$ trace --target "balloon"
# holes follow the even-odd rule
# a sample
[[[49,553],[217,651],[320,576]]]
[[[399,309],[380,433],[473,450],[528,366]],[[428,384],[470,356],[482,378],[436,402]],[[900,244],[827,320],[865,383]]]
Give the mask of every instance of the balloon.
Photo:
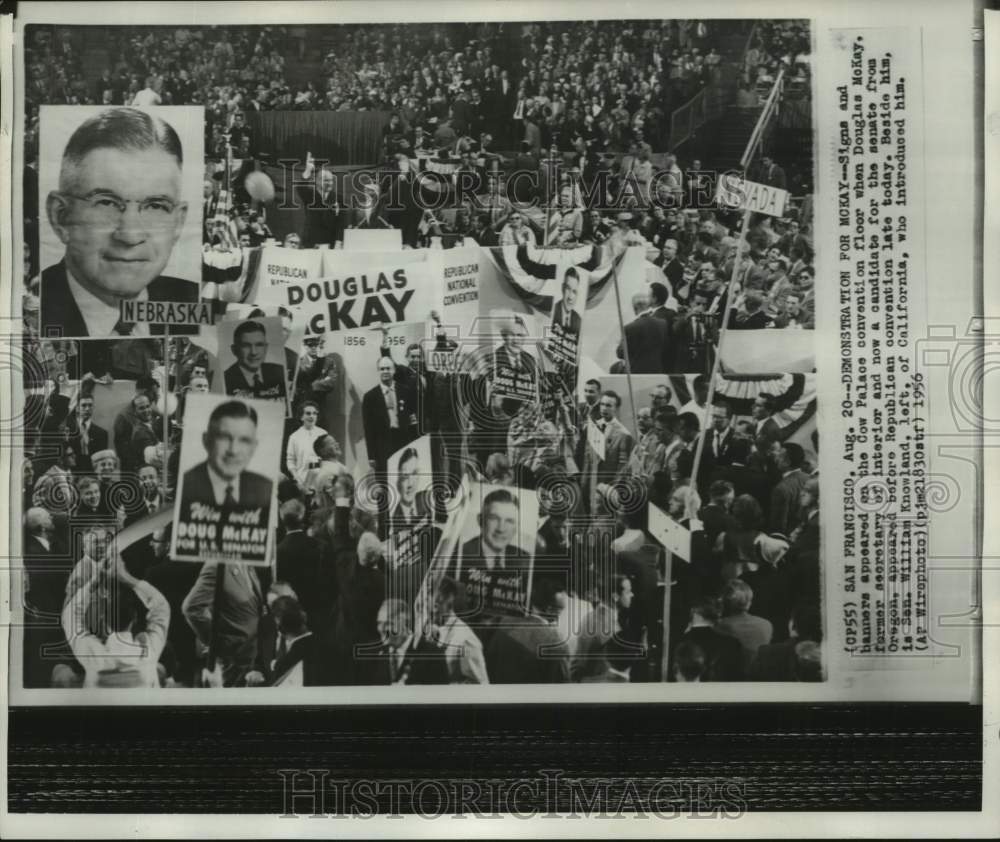
[[[246,176],[244,184],[246,190],[253,199],[264,202],[268,202],[273,200],[275,195],[275,188],[271,179],[265,174],[256,170]]]

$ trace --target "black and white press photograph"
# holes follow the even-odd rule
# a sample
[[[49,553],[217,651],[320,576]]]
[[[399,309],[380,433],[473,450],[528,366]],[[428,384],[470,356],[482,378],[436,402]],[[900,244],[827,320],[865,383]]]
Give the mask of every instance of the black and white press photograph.
[[[941,759],[963,740],[980,747],[978,724],[916,708],[983,704],[988,604],[988,447],[989,229],[982,207],[991,55],[982,11],[933,9],[930,4],[654,4],[398,4],[134,4],[136,8],[23,3],[2,23],[5,143],[12,151],[12,278],[9,454],[12,589],[9,697],[30,718],[51,708],[119,709],[123,735],[104,742],[127,752],[148,734],[147,706],[186,732],[171,760],[153,752],[144,796],[185,769],[203,800],[178,794],[178,811],[212,812],[214,799],[250,799],[249,769],[290,795],[289,818],[312,797],[325,816],[355,805],[353,783],[426,756],[477,783],[493,774],[498,745],[533,775],[549,762],[561,804],[599,804],[577,788],[617,763],[609,793],[661,773],[786,811],[898,809],[914,769],[869,763],[887,733],[950,770],[939,786],[969,810],[972,774]],[[35,733],[19,793],[55,812],[49,791],[97,798],[59,777],[64,725],[49,744]],[[218,753],[233,794],[205,784],[193,734]],[[871,770],[863,788],[851,777],[834,799],[823,739],[846,768]],[[109,812],[140,812],[132,798],[95,773]],[[347,742],[365,728],[366,758]]]

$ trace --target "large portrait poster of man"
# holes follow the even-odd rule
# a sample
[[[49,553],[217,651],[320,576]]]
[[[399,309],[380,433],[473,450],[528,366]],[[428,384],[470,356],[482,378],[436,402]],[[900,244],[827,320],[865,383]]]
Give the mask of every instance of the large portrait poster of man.
[[[203,108],[195,106],[158,107],[154,109],[89,106],[41,106],[40,113],[39,199],[40,334],[56,331],[67,337],[141,336],[163,332],[163,326],[126,322],[121,318],[120,305],[125,301],[198,302],[201,279],[201,232],[204,125]],[[173,333],[197,332],[197,328],[176,326]]]
[[[185,410],[179,469],[180,478],[174,512],[171,555],[176,560],[207,561],[267,566],[272,558],[276,525],[276,489],[280,471],[280,450],[265,443],[281,440],[284,417],[283,406],[272,402],[207,394],[189,394]]]

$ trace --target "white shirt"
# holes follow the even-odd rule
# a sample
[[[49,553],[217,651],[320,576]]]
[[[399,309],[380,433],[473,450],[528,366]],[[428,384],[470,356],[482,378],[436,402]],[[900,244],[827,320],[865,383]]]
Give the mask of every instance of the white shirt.
[[[442,627],[440,641],[443,647],[449,676],[449,683],[460,683],[489,684],[481,641],[465,622],[453,615]]]
[[[300,487],[304,487],[309,472],[310,464],[319,462],[320,458],[315,452],[313,445],[317,439],[327,434],[325,430],[315,424],[310,430],[303,425],[290,436],[288,442],[286,450],[286,463],[291,474]]]
[[[336,460],[323,460],[317,468],[307,469],[305,483],[303,487],[303,491],[312,491],[315,496],[316,503],[321,506],[337,501],[333,496],[332,484],[338,476],[350,473],[344,464]]]
[[[117,632],[104,639],[88,631],[86,620],[95,580],[84,585],[64,606],[62,614],[62,625],[73,654],[85,670],[84,688],[98,686],[101,671],[113,670],[123,672],[134,671],[139,673],[138,685],[149,688],[159,688],[157,664],[165,644],[170,621],[170,606],[162,594],[148,582],[138,581],[133,590],[147,608],[145,629],[134,636],[130,631]]]
[[[231,487],[233,500],[238,503],[239,501],[239,491],[240,487],[239,476],[231,480],[226,479],[217,474],[210,464],[208,464],[208,474],[213,491],[213,495],[217,505],[222,506],[225,500],[227,488]]]
[[[134,107],[144,107],[160,105],[162,101],[160,94],[148,87],[137,92],[131,104]]]
[[[69,289],[85,323],[89,337],[100,337],[117,336],[114,329],[120,318],[120,310],[115,306],[110,306],[87,290],[76,280],[67,268],[66,272]],[[148,326],[143,323],[135,323],[130,335],[136,337],[149,337]],[[144,288],[133,300],[145,302],[148,298],[148,290]]]

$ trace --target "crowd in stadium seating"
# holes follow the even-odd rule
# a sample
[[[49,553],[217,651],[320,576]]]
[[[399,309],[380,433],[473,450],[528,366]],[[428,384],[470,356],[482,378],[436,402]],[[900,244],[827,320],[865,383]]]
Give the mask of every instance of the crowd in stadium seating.
[[[216,150],[238,110],[378,110],[398,112],[406,132],[420,126],[442,141],[451,129],[459,134],[489,131],[501,146],[513,148],[527,136],[536,152],[554,141],[567,150],[573,137],[582,133],[599,148],[623,151],[632,139],[663,149],[670,112],[710,80],[720,78],[722,58],[714,42],[712,21],[671,21],[618,21],[527,24],[522,26],[430,24],[415,28],[398,25],[339,26],[316,77],[295,85],[285,78],[293,41],[284,27],[191,27],[158,32],[113,29],[107,49],[114,62],[94,80],[81,73],[81,58],[68,29],[38,30],[29,44],[29,115],[42,103],[204,104],[209,112],[209,150]]]

